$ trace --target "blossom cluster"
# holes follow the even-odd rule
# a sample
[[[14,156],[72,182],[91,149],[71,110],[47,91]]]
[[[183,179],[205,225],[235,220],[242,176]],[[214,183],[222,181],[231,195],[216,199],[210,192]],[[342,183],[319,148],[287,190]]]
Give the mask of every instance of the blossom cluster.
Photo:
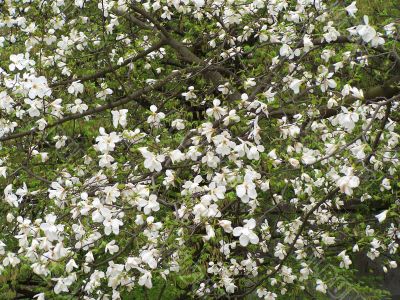
[[[399,78],[391,75],[400,66],[398,22],[372,23],[373,18],[360,14],[356,1],[344,5],[321,0],[236,0],[62,1],[1,1],[0,28],[0,179],[2,185],[0,251],[0,275],[22,285],[24,278],[32,278],[31,291],[11,287],[13,295],[40,299],[57,299],[57,295],[71,295],[80,299],[127,299],[148,289],[160,291],[159,299],[172,290],[183,297],[216,299],[227,294],[240,298],[250,295],[269,300],[284,299],[293,293],[322,294],[333,288],[317,271],[326,262],[352,277],[353,259],[362,256],[375,263],[385,272],[398,267],[400,234],[399,161],[399,115],[400,97]],[[373,87],[361,79],[383,69]],[[320,261],[319,268],[309,262]]]

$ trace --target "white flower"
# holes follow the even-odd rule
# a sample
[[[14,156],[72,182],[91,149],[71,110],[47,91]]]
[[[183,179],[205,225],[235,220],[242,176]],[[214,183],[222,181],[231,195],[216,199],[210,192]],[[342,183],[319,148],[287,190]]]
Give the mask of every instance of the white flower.
[[[57,182],[52,182],[51,185],[51,189],[48,189],[49,194],[49,198],[51,199],[55,198],[60,200],[64,200],[66,196],[66,190]]]
[[[326,294],[327,290],[327,286],[322,280],[318,279],[316,281],[316,291],[318,291],[322,293]]]
[[[275,248],[274,256],[280,258],[278,259],[282,260],[286,257],[287,253],[285,247],[282,243],[277,243],[277,244]]]
[[[84,4],[84,0],[75,0],[74,2],[75,6],[78,6],[76,7],[82,8]]]
[[[157,113],[157,108],[155,105],[151,105],[150,108],[151,113],[147,120],[147,124],[148,123],[156,127],[159,127],[160,125],[161,120],[165,118],[165,114],[161,112]]]
[[[45,300],[45,293],[41,293],[34,295],[33,298],[37,300]]]
[[[222,155],[222,156],[226,156],[231,154],[232,150],[236,145],[233,141],[230,140],[231,136],[230,135],[227,131],[223,131],[222,133],[212,138],[212,140],[216,146],[216,153]]]
[[[196,7],[199,8],[203,7],[205,3],[205,0],[192,0]]]
[[[394,23],[390,23],[386,25],[385,24],[384,29],[386,33],[386,35],[391,36],[395,33],[396,28],[396,24]]]
[[[338,257],[341,259],[340,266],[342,269],[343,267],[347,269],[350,267],[348,266],[352,264],[352,261],[351,261],[349,256],[347,255],[346,254],[346,250],[342,251],[342,252],[338,254]]]
[[[336,28],[331,25],[333,25],[333,21],[329,21],[327,25],[323,27],[324,32],[325,32],[323,36],[324,36],[325,40],[329,43],[337,40],[338,36],[340,36],[340,34],[336,29]]]
[[[229,86],[230,88],[230,85],[228,81],[227,83],[218,86],[218,91],[219,91],[224,95],[226,95],[230,93]]]
[[[337,126],[335,125],[339,125],[343,127],[347,132],[352,132],[355,127],[355,125],[359,120],[359,114],[355,112],[351,112],[346,109],[348,108],[342,107],[342,113],[339,113],[336,117],[331,120],[332,125]]]
[[[264,300],[275,300],[277,298],[277,294],[272,292],[267,292],[265,296],[264,295]]]
[[[255,86],[256,85],[255,78],[248,78],[244,83],[244,88],[247,89]]]
[[[367,145],[362,143],[362,141],[358,139],[352,148],[350,148],[350,150],[355,157],[360,160],[363,160],[366,156],[366,154],[364,152],[365,149]]]
[[[397,268],[397,262],[395,261],[391,261],[389,262],[389,266],[392,270],[393,269]]]
[[[42,76],[39,77],[31,76],[25,85],[25,88],[29,90],[28,94],[29,98],[34,99],[37,97],[42,98],[46,96],[50,96],[51,94],[51,90],[48,86],[46,77]]]
[[[117,235],[119,234],[119,227],[123,225],[123,223],[121,220],[117,219],[113,219],[109,216],[106,216],[106,217],[103,222],[104,228],[104,232],[107,236],[111,234],[112,231],[115,235]]]
[[[332,77],[334,73],[330,72],[332,73],[324,74],[323,73],[317,81],[317,85],[318,83],[322,92],[326,92],[328,88],[334,89],[337,85],[335,81],[332,79],[330,78]]]
[[[18,207],[19,204],[17,195],[14,194],[12,190],[13,185],[11,184],[10,184],[6,186],[4,190],[5,201],[10,205],[16,207]]]
[[[379,223],[381,223],[385,220],[387,216],[388,210],[386,210],[375,216],[377,219]]]
[[[71,83],[71,85],[67,88],[68,93],[72,94],[76,96],[80,93],[83,93],[84,89],[84,85],[78,81],[75,81]]]
[[[107,88],[107,86],[104,82],[103,84],[102,82],[101,87],[103,89],[96,93],[96,98],[103,100],[104,100],[108,97],[106,96],[113,94],[113,90],[109,88]]]
[[[268,291],[264,288],[260,288],[257,290],[257,294],[259,298],[263,298],[265,300],[275,300],[277,298],[277,294]]]
[[[328,233],[323,233],[325,234],[322,234],[321,239],[323,243],[327,245],[331,245],[335,244],[335,237],[332,237],[327,234]]]
[[[305,36],[304,34],[303,43],[303,47],[305,52],[308,52],[314,45],[309,35],[307,33]]]
[[[391,190],[391,186],[390,179],[386,178],[384,178],[381,183],[380,186],[380,191],[384,192],[386,190]]]
[[[356,1],[353,1],[350,5],[345,8],[346,11],[351,17],[355,17],[355,12],[356,14],[358,10],[356,6]]]
[[[206,235],[202,237],[204,241],[208,241],[213,238],[215,237],[215,232],[212,226],[208,224],[205,227],[206,231]]]
[[[38,129],[41,131],[45,129],[47,125],[47,121],[46,123],[45,119],[42,118],[42,119],[37,120],[36,122],[38,125]]]
[[[232,225],[231,227],[232,222],[227,220],[221,220],[220,219],[219,224],[223,229],[226,233],[231,233],[233,230]]]
[[[69,109],[71,113],[82,113],[88,109],[88,105],[86,105],[81,99],[77,99],[74,101],[75,105],[71,105],[71,104],[67,106]]]
[[[66,264],[65,268],[68,273],[71,273],[72,272],[74,268],[78,268],[78,266],[74,260],[75,259],[70,259],[68,263]]]
[[[240,121],[240,117],[236,114],[236,110],[230,110],[228,114],[224,119],[224,125],[227,126],[231,123],[236,123]]]
[[[47,214],[45,218],[46,223],[41,223],[40,228],[45,234],[49,241],[53,241],[58,240],[59,236],[59,232],[60,232],[64,229],[64,225],[56,225],[55,222],[57,217],[53,214]]]
[[[292,81],[289,86],[293,91],[296,94],[300,93],[299,92],[300,87],[303,82],[304,81],[299,79],[296,79],[292,80]]]
[[[5,253],[5,248],[6,244],[0,240],[0,255],[4,255]]]
[[[222,107],[220,107],[221,101],[218,99],[214,99],[213,102],[213,106],[212,108],[208,108],[206,112],[208,116],[212,116],[214,119],[218,120],[223,116],[227,114],[227,109]]]
[[[158,172],[162,170],[162,164],[160,163],[164,162],[165,158],[165,156],[163,155],[155,155],[149,151],[148,152],[147,147],[140,147],[139,150],[144,158],[145,158],[144,165],[145,168],[149,169],[150,172],[156,171]]]
[[[108,153],[114,150],[115,146],[115,144],[119,142],[121,139],[120,137],[117,133],[113,132],[109,133],[111,134],[107,134],[104,128],[100,126],[99,133],[100,131],[100,136],[96,137],[97,145],[97,150],[103,153]]]
[[[156,258],[159,254],[158,255],[158,250],[154,249],[150,250],[145,250],[140,253],[140,256],[143,262],[145,262],[149,267],[153,269],[157,268],[157,262]]]
[[[304,149],[303,156],[302,154],[302,159],[301,159],[304,164],[309,165],[314,164],[317,160],[316,154],[313,150],[309,149]]]
[[[57,150],[58,149],[59,149],[65,146],[67,139],[67,137],[65,136],[60,136],[56,135],[55,137],[54,135],[54,139],[56,142],[55,146]]]
[[[195,87],[191,86],[188,88],[188,92],[181,93],[183,94],[181,95],[185,97],[185,100],[196,99],[197,97],[195,93],[194,92],[194,88]]]
[[[5,258],[3,260],[3,266],[5,266],[12,265],[10,266],[14,267],[20,263],[20,259],[14,254],[15,253],[9,252]]]
[[[139,207],[144,208],[143,210],[146,215],[150,215],[153,210],[155,212],[159,210],[160,208],[159,204],[157,200],[157,196],[153,194],[151,194],[148,200],[143,199],[143,198],[138,201],[138,203]]]
[[[290,47],[289,45],[285,44],[283,44],[280,49],[280,56],[287,57],[288,55],[290,59],[291,58],[293,57],[293,51]]]
[[[30,61],[29,58],[29,53],[24,54],[11,54],[10,57],[11,64],[9,65],[9,69],[10,71],[14,71],[15,69],[22,70],[29,67],[29,66],[34,64],[34,62]]]
[[[168,188],[172,185],[174,185],[175,177],[175,172],[171,170],[167,170],[166,169],[165,174],[166,175],[163,181],[163,185],[164,185]]]
[[[151,272],[143,270],[144,272],[144,274],[139,278],[138,283],[140,286],[144,286],[149,289],[152,288],[152,283],[151,278],[152,280],[152,276]]]
[[[181,119],[176,119],[172,121],[171,126],[176,129],[179,130],[183,130],[185,127],[184,121]]]
[[[0,94],[0,109],[6,111],[7,115],[8,114],[14,111],[14,107],[15,101],[8,95],[6,91],[1,91]]]
[[[359,25],[356,27],[356,31],[358,35],[362,38],[364,42],[368,43],[371,42],[371,47],[376,47],[383,44],[384,43],[384,39],[379,36],[376,31],[373,27],[369,26],[369,21],[368,16],[364,16],[364,21],[365,25]]]
[[[259,240],[258,236],[254,233],[252,229],[254,229],[256,225],[256,221],[253,219],[248,219],[250,220],[245,219],[244,221],[245,225],[242,227],[235,227],[233,231],[233,235],[237,237],[238,235],[239,237],[239,241],[242,246],[245,247],[249,244],[249,242],[253,244],[258,244]]]
[[[353,171],[352,168],[348,168],[345,176],[339,178],[336,183],[340,189],[341,192],[346,194],[347,195],[352,195],[353,193],[353,189],[359,186],[360,182],[360,180],[357,176],[353,175]]]
[[[105,252],[109,252],[111,255],[119,251],[119,249],[118,245],[114,244],[116,243],[115,240],[112,240],[112,241],[108,243],[105,247]]]
[[[184,160],[185,158],[185,154],[180,151],[179,149],[176,149],[172,151],[169,154],[169,155],[173,164],[176,162],[180,162]]]
[[[69,286],[71,286],[76,280],[76,275],[77,274],[73,273],[68,276],[69,277],[63,278],[53,278],[54,281],[57,281],[57,283],[54,288],[54,292],[57,294],[59,294],[62,292],[69,292]]]
[[[118,126],[119,123],[124,129],[126,127],[127,123],[127,117],[128,109],[120,109],[122,110],[115,111],[111,111],[113,119],[113,125],[116,129]]]
[[[292,158],[288,158],[290,159],[288,160],[291,165],[295,168],[298,168],[300,166],[300,162],[296,159]]]
[[[252,180],[252,178],[247,174],[246,173],[243,183],[237,186],[236,187],[236,193],[239,198],[245,203],[249,202],[250,199],[256,199],[257,195],[256,186]]]

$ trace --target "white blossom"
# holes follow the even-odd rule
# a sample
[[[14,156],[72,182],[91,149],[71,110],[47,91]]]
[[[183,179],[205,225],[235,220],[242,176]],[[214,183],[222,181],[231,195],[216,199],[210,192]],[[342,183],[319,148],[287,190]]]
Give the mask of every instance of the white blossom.
[[[237,237],[239,237],[239,241],[242,246],[245,247],[249,244],[249,242],[252,244],[256,244],[259,242],[259,238],[253,231],[253,230],[256,226],[256,222],[253,218],[248,220],[244,220],[245,225],[242,227],[235,227],[233,230],[233,235]]]

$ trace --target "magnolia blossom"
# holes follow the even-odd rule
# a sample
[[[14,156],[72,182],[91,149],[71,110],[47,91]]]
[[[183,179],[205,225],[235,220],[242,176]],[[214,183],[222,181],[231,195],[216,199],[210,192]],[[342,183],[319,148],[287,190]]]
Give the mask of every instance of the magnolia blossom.
[[[387,216],[388,210],[385,210],[379,214],[375,216],[379,223],[381,223],[385,220]]]
[[[358,10],[356,6],[356,1],[353,1],[350,5],[345,8],[347,13],[350,15],[350,16],[355,18],[355,12],[356,14]]]
[[[181,119],[176,119],[172,121],[171,126],[177,129],[177,130],[181,130],[185,129],[185,125],[183,120]]]
[[[56,135],[54,138],[54,139],[56,142],[55,146],[57,150],[58,149],[59,149],[65,146],[66,144],[66,142],[68,138],[67,136],[60,136]]]
[[[111,111],[113,119],[113,125],[116,129],[120,124],[124,129],[126,127],[127,123],[127,116],[128,110],[126,109],[120,109],[122,110],[112,111]]]
[[[21,261],[14,253],[10,252],[9,251],[3,260],[3,266],[6,266],[11,265],[12,267],[16,267]]]
[[[227,114],[227,109],[220,106],[221,102],[219,99],[214,99],[213,102],[213,107],[208,109],[207,110],[206,112],[208,116],[212,116],[214,119],[218,120],[223,116]]]
[[[342,113],[339,113],[336,117],[331,120],[332,125],[337,126],[335,125],[339,125],[349,132],[352,132],[354,129],[356,124],[359,120],[359,115],[358,113],[349,111],[346,107],[342,107]]]
[[[14,71],[16,69],[20,71],[34,64],[34,62],[29,59],[29,53],[24,53],[26,54],[19,53],[21,54],[11,54],[10,57],[11,64],[9,65],[9,69],[10,71]]]
[[[139,150],[144,158],[145,158],[144,165],[145,168],[149,169],[150,172],[156,171],[158,172],[162,170],[162,162],[164,162],[166,156],[162,155],[156,155],[147,150],[147,147],[141,147],[143,148],[139,148]]]
[[[232,222],[227,220],[220,220],[219,223],[219,225],[223,228],[226,233],[231,233],[233,231],[232,226],[231,227]]]
[[[109,134],[107,134],[104,128],[100,126],[99,133],[100,131],[100,136],[96,137],[98,151],[102,152],[103,153],[113,152],[116,145],[116,143],[120,142],[120,137],[117,133],[113,132]]]
[[[159,127],[160,125],[161,119],[162,121],[165,117],[165,114],[161,112],[157,112],[158,109],[157,108],[155,105],[151,105],[150,109],[151,113],[147,120],[147,123],[151,124],[156,127]]]
[[[299,79],[295,79],[291,81],[290,86],[289,84],[290,89],[292,89],[295,94],[298,94],[300,89],[300,87],[303,82],[303,80]]]
[[[211,239],[215,237],[215,232],[212,226],[208,224],[207,224],[205,228],[206,230],[206,235],[203,236],[203,240],[205,241],[209,241]]]
[[[245,219],[244,221],[245,225],[242,227],[235,227],[233,230],[233,235],[237,237],[239,237],[239,241],[241,245],[241,246],[246,247],[249,243],[254,244],[258,244],[259,240],[258,236],[253,232],[253,230],[256,226],[256,221],[253,219],[248,219],[250,220]]]
[[[151,272],[150,272],[143,270],[144,273],[141,276],[138,281],[138,283],[140,286],[144,286],[149,289],[152,288],[152,276]]]
[[[348,269],[349,267],[352,263],[352,261],[351,261],[349,256],[347,255],[346,254],[346,250],[342,251],[342,252],[338,254],[338,256],[341,260],[340,265],[341,268],[345,267],[344,268]]]
[[[139,207],[142,207],[145,214],[147,215],[151,214],[152,211],[155,212],[159,210],[160,208],[159,204],[157,200],[157,196],[153,194],[151,194],[148,199],[149,200],[141,199],[138,202]]]
[[[115,240],[112,240],[112,241],[108,243],[105,247],[105,252],[109,252],[111,255],[119,251],[119,249],[118,244],[117,246]]]
[[[48,86],[46,77],[42,76],[39,77],[31,76],[25,85],[25,87],[29,90],[28,94],[29,98],[34,99],[37,97],[42,98],[46,96],[50,96],[52,92],[50,88]]]
[[[194,88],[195,87],[191,86],[188,88],[188,92],[181,93],[183,94],[181,95],[185,97],[185,100],[196,99],[197,97],[197,96],[194,92]]]
[[[77,99],[74,101],[75,105],[69,105],[69,110],[70,108],[71,113],[82,113],[88,109],[88,105],[86,105],[81,99]]]
[[[348,169],[345,176],[338,178],[336,182],[341,192],[346,194],[347,195],[351,196],[353,193],[353,189],[359,186],[360,184],[360,180],[357,176],[353,175],[353,169],[349,168]]]
[[[76,96],[80,93],[83,93],[84,89],[84,85],[78,81],[75,81],[71,83],[71,85],[67,88],[68,93],[72,94]]]
[[[379,36],[374,28],[369,25],[369,20],[368,16],[364,16],[364,25],[359,25],[356,27],[356,31],[358,35],[362,38],[364,42],[368,43],[371,42],[372,47],[376,47],[384,43],[384,39]]]
[[[316,281],[316,291],[318,291],[322,293],[326,294],[327,290],[327,286],[322,280],[318,279]]]
[[[55,222],[57,217],[53,214],[48,214],[45,218],[46,223],[41,223],[40,227],[44,232],[49,241],[54,241],[58,239],[60,234],[63,231],[64,227],[62,224],[56,225]]]
[[[236,193],[239,198],[245,203],[246,203],[251,199],[256,199],[257,195],[256,186],[252,180],[251,176],[247,175],[247,177],[245,176],[243,183],[237,186],[236,187]]]

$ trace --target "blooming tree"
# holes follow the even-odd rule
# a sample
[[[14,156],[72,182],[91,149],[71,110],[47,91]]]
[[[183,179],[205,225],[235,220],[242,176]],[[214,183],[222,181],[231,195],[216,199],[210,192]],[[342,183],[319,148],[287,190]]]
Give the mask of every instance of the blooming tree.
[[[382,19],[363,15],[353,1],[293,0],[23,0],[0,0],[0,171],[2,190],[0,232],[0,291],[2,299],[19,297],[43,299],[113,299],[218,298],[256,296],[262,299],[286,299],[291,295],[322,295],[332,288],[317,270],[325,264],[337,265],[337,272],[356,283],[354,257],[360,255],[376,262],[384,272],[396,268],[399,257],[399,160],[400,46],[399,15]]]

